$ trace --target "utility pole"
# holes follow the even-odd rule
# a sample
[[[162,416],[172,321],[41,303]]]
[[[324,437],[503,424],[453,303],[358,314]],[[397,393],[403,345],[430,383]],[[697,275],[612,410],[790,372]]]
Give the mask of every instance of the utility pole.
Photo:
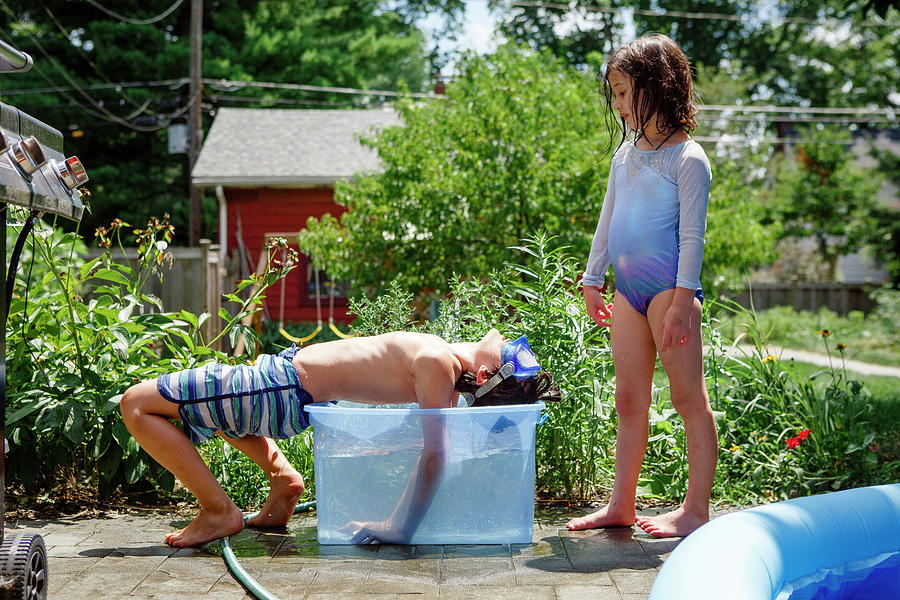
[[[190,222],[189,245],[194,247],[198,246],[201,235],[201,191],[191,183],[191,173],[199,154],[202,143],[201,102],[202,32],[202,0],[191,0],[190,43],[191,56],[190,61],[190,87],[188,175],[190,206]]]

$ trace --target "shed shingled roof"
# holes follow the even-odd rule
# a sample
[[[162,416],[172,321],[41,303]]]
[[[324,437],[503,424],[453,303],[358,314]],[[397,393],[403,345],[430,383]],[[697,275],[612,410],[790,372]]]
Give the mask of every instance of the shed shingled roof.
[[[375,150],[359,143],[359,135],[367,135],[383,127],[401,124],[397,113],[389,108],[357,110],[258,109],[220,108],[217,113],[192,172],[192,183],[197,186],[278,187],[330,185],[339,180],[349,179],[357,172],[376,171],[381,168]]]

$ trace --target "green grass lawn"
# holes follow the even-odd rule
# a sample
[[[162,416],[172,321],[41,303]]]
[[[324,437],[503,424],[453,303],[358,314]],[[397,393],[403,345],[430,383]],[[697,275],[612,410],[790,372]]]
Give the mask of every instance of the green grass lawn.
[[[845,344],[845,358],[882,365],[900,366],[900,315],[889,314],[885,311],[879,311],[866,315],[857,311],[845,316],[840,316],[825,308],[817,312],[797,311],[789,307],[777,307],[756,313],[758,327],[767,345],[824,353],[826,352],[825,342],[833,351],[837,343]],[[728,316],[719,316],[718,330],[727,338],[732,339],[745,330],[746,315]],[[819,332],[827,329],[830,333],[826,341]]]

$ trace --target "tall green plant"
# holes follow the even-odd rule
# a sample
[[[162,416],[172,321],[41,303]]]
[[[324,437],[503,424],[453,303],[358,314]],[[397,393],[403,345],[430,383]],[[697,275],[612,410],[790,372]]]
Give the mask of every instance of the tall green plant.
[[[546,406],[548,419],[538,430],[536,446],[538,488],[548,497],[589,498],[611,478],[614,462],[611,441],[615,439],[615,420],[612,414],[610,379],[612,372],[608,333],[596,327],[588,317],[577,281],[582,267],[564,248],[551,249],[552,238],[536,236],[513,248],[520,258],[482,279],[454,279],[448,297],[440,303],[438,317],[431,322],[415,323],[409,304],[412,296],[394,282],[392,292],[372,300],[351,301],[351,308],[359,317],[353,326],[366,335],[393,329],[412,329],[434,333],[450,341],[475,340],[494,326],[508,337],[526,334],[542,366],[553,374],[563,393],[563,402]]]
[[[891,465],[880,464],[876,450],[875,417],[868,392],[861,383],[848,377],[843,365],[844,344],[829,345],[830,330],[823,329],[818,332],[828,353],[833,355],[833,365],[808,377],[798,376],[782,358],[767,349],[767,335],[761,329],[754,313],[729,302],[726,308],[740,313],[747,335],[740,334],[728,353],[722,339],[713,337],[707,360],[707,373],[712,375],[716,385],[710,387],[712,403],[720,418],[720,457],[716,492],[723,497],[738,500],[784,499],[795,496],[891,481]],[[743,355],[737,349],[737,341],[750,340],[752,349]]]
[[[293,262],[279,263],[275,258],[282,248],[271,249],[265,271],[239,283],[235,292],[224,296],[237,305],[231,313],[223,309],[219,315],[195,315],[187,311],[161,312],[160,300],[142,292],[148,276],[162,265],[173,231],[166,220],[151,219],[146,229],[134,229],[119,219],[96,233],[106,253],[85,263],[76,252],[84,246],[77,234],[63,234],[40,222],[34,230],[33,244],[25,253],[10,308],[7,341],[7,433],[11,446],[7,461],[9,480],[30,490],[50,490],[62,485],[104,497],[123,486],[136,493],[154,486],[171,491],[175,479],[139,449],[120,419],[117,400],[130,385],[167,371],[190,367],[209,359],[234,360],[213,348],[218,339],[244,337],[252,349],[256,334],[240,321],[252,311],[266,289],[292,268]],[[109,248],[122,246],[123,230],[133,231],[139,252],[138,267],[114,260]],[[211,318],[223,319],[222,331],[213,339],[204,339],[204,323]],[[273,243],[287,246],[281,239]]]

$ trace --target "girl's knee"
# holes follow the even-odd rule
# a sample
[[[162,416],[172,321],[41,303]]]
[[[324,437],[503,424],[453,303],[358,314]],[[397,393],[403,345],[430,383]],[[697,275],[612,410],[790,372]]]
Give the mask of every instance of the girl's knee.
[[[686,423],[700,419],[709,420],[713,420],[713,413],[707,395],[701,391],[690,393],[676,393],[674,390],[671,395],[671,400],[673,407]]]
[[[640,394],[624,391],[617,390],[615,397],[615,409],[619,418],[633,418],[638,417],[643,418],[647,418],[650,405],[651,399],[649,394]]]

